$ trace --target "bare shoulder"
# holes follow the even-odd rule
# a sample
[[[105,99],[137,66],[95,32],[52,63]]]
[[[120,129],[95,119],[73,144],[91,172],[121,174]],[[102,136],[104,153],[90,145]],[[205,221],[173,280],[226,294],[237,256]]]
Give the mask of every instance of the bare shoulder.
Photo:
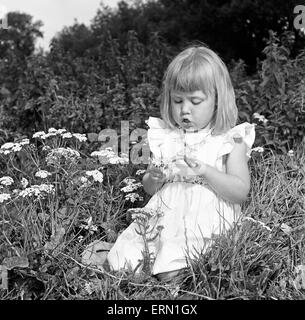
[[[239,142],[235,142],[234,147],[230,154],[229,153],[227,158],[226,165],[226,169],[227,173],[233,175],[237,176],[241,179],[246,183],[246,185],[250,187],[250,176],[249,172],[248,163],[249,159],[246,154],[247,150],[247,146],[246,145],[243,141]]]

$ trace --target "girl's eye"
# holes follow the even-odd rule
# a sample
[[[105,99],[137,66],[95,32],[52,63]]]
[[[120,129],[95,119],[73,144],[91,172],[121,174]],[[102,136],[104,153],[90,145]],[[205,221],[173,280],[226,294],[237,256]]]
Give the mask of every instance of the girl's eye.
[[[192,104],[197,105],[201,103],[201,101],[197,100],[192,100]]]
[[[175,100],[174,98],[174,103],[177,103],[178,104],[182,102],[182,100]]]

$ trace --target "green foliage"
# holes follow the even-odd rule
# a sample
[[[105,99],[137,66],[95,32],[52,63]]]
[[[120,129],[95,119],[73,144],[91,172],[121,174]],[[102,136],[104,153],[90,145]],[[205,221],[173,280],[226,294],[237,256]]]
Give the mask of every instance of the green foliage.
[[[236,87],[237,102],[240,112],[240,117],[241,121],[257,122],[257,136],[256,143],[261,146],[284,153],[293,148],[303,141],[304,133],[305,112],[304,99],[304,72],[305,56],[303,51],[294,59],[290,59],[290,48],[294,41],[294,35],[290,32],[283,32],[281,42],[274,32],[270,32],[270,37],[264,50],[266,56],[265,60],[261,63],[261,68],[256,76],[238,83]],[[251,117],[255,112],[265,116],[268,121],[263,124]]]

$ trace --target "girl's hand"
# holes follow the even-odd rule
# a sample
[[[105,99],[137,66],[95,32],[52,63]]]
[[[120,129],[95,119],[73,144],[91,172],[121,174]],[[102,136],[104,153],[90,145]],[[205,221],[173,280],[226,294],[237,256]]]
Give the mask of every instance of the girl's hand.
[[[163,171],[160,168],[153,166],[147,170],[149,173],[152,180],[157,183],[162,183],[166,180],[166,176]]]
[[[186,156],[184,156],[184,160],[185,162],[194,174],[195,175],[203,175],[205,174],[207,165],[203,162],[198,160],[198,159],[191,158]]]

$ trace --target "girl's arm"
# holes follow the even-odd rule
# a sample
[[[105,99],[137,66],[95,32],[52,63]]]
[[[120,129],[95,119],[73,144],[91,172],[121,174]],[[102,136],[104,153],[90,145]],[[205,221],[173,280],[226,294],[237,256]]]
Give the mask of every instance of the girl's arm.
[[[236,203],[240,203],[247,199],[248,194],[250,189],[250,176],[247,162],[249,160],[246,155],[246,146],[244,142],[236,143],[232,151],[228,156],[226,167],[226,172],[222,172],[211,166],[203,163],[200,163],[198,167],[192,169],[195,173],[203,176],[211,187],[221,197],[231,202]]]

